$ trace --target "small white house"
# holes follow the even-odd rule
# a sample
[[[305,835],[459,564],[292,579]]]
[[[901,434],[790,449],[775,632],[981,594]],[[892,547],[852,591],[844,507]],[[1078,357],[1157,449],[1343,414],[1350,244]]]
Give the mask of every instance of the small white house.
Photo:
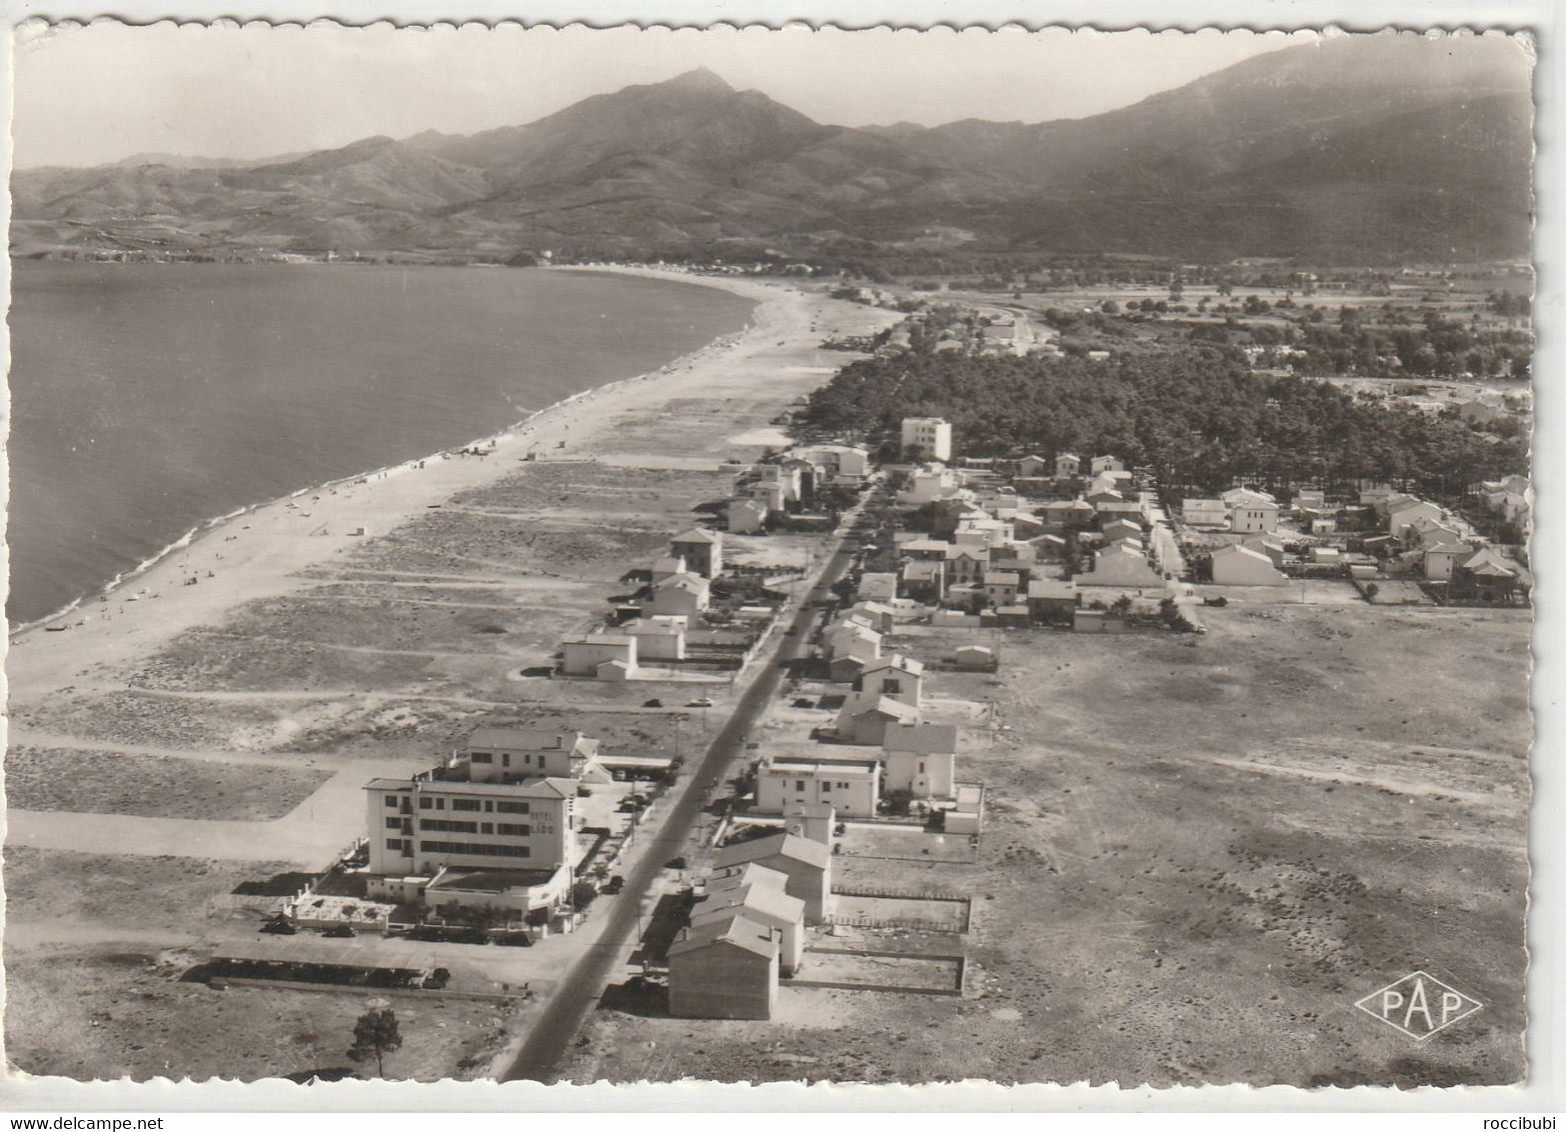
[[[684,660],[686,653],[687,618],[682,615],[657,615],[627,623],[622,630],[626,635],[636,638],[636,652],[638,660]]]
[[[756,810],[762,813],[781,814],[790,803],[831,803],[839,818],[873,818],[876,814],[880,796],[880,764],[876,759],[830,761],[784,758],[764,760],[757,771]]]
[[[1287,578],[1279,572],[1267,555],[1245,546],[1229,545],[1214,552],[1212,556],[1212,579],[1215,584],[1243,586],[1280,586],[1286,584]]]
[[[565,641],[563,670],[566,675],[591,676],[608,679],[634,674],[637,663],[637,637],[628,635],[603,633]],[[599,671],[601,666],[618,663],[623,668]]]
[[[955,725],[895,723],[888,725],[882,744],[882,759],[885,771],[885,786],[888,791],[906,790],[919,799],[953,797],[954,771],[959,732]]]

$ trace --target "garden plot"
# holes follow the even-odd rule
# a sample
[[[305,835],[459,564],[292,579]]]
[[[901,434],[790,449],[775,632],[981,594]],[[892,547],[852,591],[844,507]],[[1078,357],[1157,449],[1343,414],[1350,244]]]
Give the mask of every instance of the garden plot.
[[[926,895],[878,894],[849,892],[839,892],[835,895],[833,911],[827,918],[830,923],[864,927],[893,926],[957,933],[967,932],[970,916],[970,901],[965,897]]]
[[[977,850],[970,836],[934,833],[918,827],[863,823],[846,823],[844,831],[837,841],[840,856],[851,857],[971,864],[976,858]]]
[[[786,984],[797,987],[826,987],[909,993],[961,995],[964,962],[960,957],[893,954],[870,951],[834,950],[825,951],[809,950],[800,976]]]

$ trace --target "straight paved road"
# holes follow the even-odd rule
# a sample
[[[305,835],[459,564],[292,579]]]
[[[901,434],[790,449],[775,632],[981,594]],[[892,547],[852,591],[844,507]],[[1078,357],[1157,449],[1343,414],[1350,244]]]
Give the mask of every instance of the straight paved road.
[[[743,756],[744,734],[779,687],[784,666],[804,652],[814,605],[842,575],[853,551],[848,542],[841,542],[817,581],[795,611],[774,657],[741,696],[735,710],[688,777],[683,792],[650,846],[626,879],[625,889],[615,898],[600,943],[566,975],[534,1023],[516,1059],[501,1079],[551,1081],[565,1049],[598,999],[638,921],[638,912],[667,859],[681,853],[702,809],[706,782],[725,777],[735,760]]]

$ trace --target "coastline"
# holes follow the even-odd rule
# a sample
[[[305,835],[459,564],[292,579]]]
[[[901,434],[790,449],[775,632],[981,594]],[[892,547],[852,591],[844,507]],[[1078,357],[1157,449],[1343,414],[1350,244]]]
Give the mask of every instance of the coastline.
[[[696,363],[712,352],[731,348],[755,327],[757,312],[754,308],[745,324],[671,360],[659,368],[590,386],[539,408],[495,432],[466,440],[446,449],[314,483],[201,520],[133,566],[119,571],[107,582],[38,617],[8,625],[7,638],[12,644],[42,629],[63,622],[76,629],[72,621],[103,600],[124,599],[124,591],[175,554],[189,550],[235,521],[306,495],[329,493],[402,473],[424,469],[430,461],[444,461],[465,450],[493,448],[517,436],[549,414],[591,395],[609,393],[628,383],[650,379]],[[691,277],[687,273],[630,267],[580,267],[569,265],[541,270],[623,275],[712,287],[751,299],[759,306],[767,300],[757,285],[714,277]]]
[[[488,484],[515,470],[530,448],[540,461],[589,458],[597,421],[657,396],[686,392],[697,396],[706,383],[704,376],[737,355],[807,329],[813,304],[826,301],[786,284],[631,267],[565,266],[549,270],[623,274],[724,289],[756,302],[748,324],[652,371],[598,385],[563,398],[495,432],[449,450],[332,480],[208,520],[108,585],[43,618],[16,626],[9,633],[8,688],[14,703],[66,685],[90,669],[114,668],[150,653],[187,628],[217,622],[245,602],[286,593],[298,584],[297,573],[328,561],[467,490]]]

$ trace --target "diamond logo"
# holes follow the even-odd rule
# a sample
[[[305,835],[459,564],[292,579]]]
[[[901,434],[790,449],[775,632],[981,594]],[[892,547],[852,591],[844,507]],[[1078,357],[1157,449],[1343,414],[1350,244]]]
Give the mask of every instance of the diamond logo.
[[[1415,971],[1355,1002],[1356,1007],[1419,1042],[1483,1009],[1483,1003],[1423,971]]]

